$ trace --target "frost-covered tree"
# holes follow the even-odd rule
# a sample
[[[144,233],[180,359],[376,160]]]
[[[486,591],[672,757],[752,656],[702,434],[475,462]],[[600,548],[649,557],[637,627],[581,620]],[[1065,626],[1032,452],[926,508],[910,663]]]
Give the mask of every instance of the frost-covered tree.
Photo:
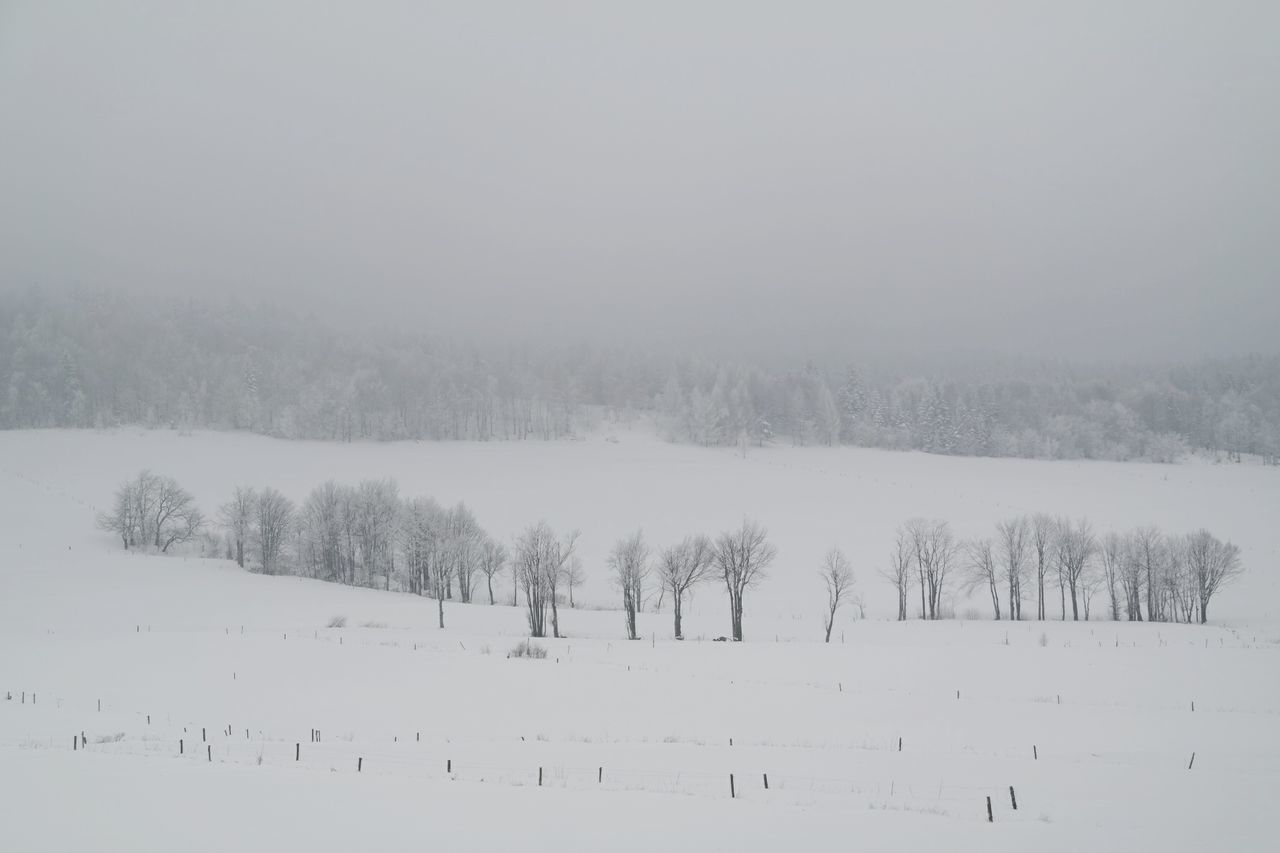
[[[636,615],[644,594],[643,585],[650,571],[650,548],[644,540],[642,531],[638,530],[630,536],[618,541],[609,555],[608,564],[613,574],[614,583],[621,590],[627,637],[631,640],[638,639]]]
[[[219,523],[225,529],[234,549],[234,556],[239,567],[245,568],[245,548],[251,532],[256,509],[257,495],[252,488],[237,486],[231,499],[219,508]]]
[[[1000,580],[999,569],[994,547],[990,539],[983,538],[965,543],[964,548],[967,570],[965,584],[966,592],[971,593],[979,588],[984,589],[989,593],[996,622],[1001,619],[1000,595]]]
[[[545,637],[547,617],[550,612],[553,636],[559,637],[558,611],[555,599],[563,578],[565,566],[574,554],[578,537],[576,530],[561,540],[547,523],[543,521],[528,527],[515,541],[513,552],[513,566],[521,590],[525,596],[529,627],[532,637]]]
[[[1027,569],[1028,541],[1030,533],[1028,522],[1023,516],[999,522],[997,526],[996,549],[1008,598],[1008,619],[1019,621],[1022,617],[1022,584]]]
[[[1199,622],[1203,624],[1207,623],[1209,606],[1213,597],[1225,586],[1237,579],[1243,572],[1239,548],[1232,543],[1219,540],[1207,531],[1202,529],[1187,537],[1185,550],[1188,567],[1196,597],[1195,601]],[[1192,612],[1188,611],[1188,622]]]
[[[294,508],[291,501],[275,489],[268,487],[260,492],[257,500],[252,541],[263,574],[283,574],[285,547],[292,531],[294,520]]]
[[[145,470],[117,490],[113,498],[112,509],[98,516],[98,527],[120,536],[124,548],[151,547],[164,554],[172,545],[193,540],[203,530],[204,518],[191,495],[172,478],[157,475]]]
[[[1029,518],[1029,541],[1035,560],[1037,591],[1037,619],[1042,621],[1047,618],[1045,593],[1046,581],[1056,548],[1055,543],[1058,527],[1056,522],[1050,515],[1038,513]]]
[[[1085,587],[1090,581],[1088,575],[1097,547],[1096,537],[1088,520],[1083,518],[1074,523],[1066,520],[1060,522],[1056,542],[1057,546],[1056,559],[1062,584],[1069,594],[1073,621],[1078,621],[1081,614],[1081,597]],[[1063,616],[1065,620],[1065,604]]]

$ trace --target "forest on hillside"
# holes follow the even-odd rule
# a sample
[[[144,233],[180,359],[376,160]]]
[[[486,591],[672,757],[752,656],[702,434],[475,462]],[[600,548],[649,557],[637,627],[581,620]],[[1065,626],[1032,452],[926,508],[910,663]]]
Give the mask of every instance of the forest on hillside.
[[[846,444],[959,455],[1171,461],[1191,449],[1260,456],[1272,465],[1280,454],[1280,355],[1205,360],[1183,364],[1099,366],[1036,360],[915,369],[879,364],[786,366],[575,343],[547,330],[538,344],[500,345],[444,341],[408,330],[346,330],[303,311],[241,303],[153,298],[99,290],[32,288],[0,294],[0,428],[143,426],[243,430],[286,438],[341,440],[510,440],[566,438],[581,428],[586,407],[652,415],[670,440],[712,446]]]

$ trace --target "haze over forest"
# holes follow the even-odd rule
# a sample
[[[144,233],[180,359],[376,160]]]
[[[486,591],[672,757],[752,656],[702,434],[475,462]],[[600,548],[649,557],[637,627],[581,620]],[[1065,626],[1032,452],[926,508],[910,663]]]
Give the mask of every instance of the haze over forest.
[[[5,2],[0,11],[0,288],[72,285],[218,300],[228,295],[348,325],[389,324],[469,343],[593,341],[787,364],[969,353],[1144,362],[1275,352],[1274,326],[1280,314],[1280,50],[1280,8],[1272,4],[1106,3],[976,4],[559,4],[65,3]]]

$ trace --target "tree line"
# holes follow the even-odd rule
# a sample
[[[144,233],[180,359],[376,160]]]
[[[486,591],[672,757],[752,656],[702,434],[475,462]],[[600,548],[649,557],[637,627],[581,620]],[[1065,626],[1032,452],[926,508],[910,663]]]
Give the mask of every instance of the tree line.
[[[1189,449],[1257,455],[1272,463],[1280,462],[1280,356],[1208,360],[1182,365],[1088,367],[1030,360],[912,369],[902,364],[786,369],[772,363],[747,363],[584,345],[553,339],[539,346],[465,346],[396,330],[365,331],[335,328],[298,313],[234,302],[219,304],[83,290],[35,288],[0,292],[0,327],[0,428],[107,427],[115,425],[246,430],[279,437],[351,441],[362,439],[512,440],[565,438],[580,430],[587,407],[653,414],[670,440],[707,445],[840,443],[958,455],[1173,460]]]
[[[1149,526],[1123,532],[1098,533],[1087,519],[1071,520],[1041,513],[998,522],[994,535],[966,540],[957,539],[946,521],[913,519],[900,526],[884,577],[897,592],[897,619],[907,620],[916,591],[919,596],[918,614],[921,619],[944,619],[944,591],[957,582],[965,594],[983,593],[989,598],[994,619],[1022,620],[1028,598],[1034,606],[1036,620],[1049,619],[1056,585],[1060,619],[1089,620],[1101,596],[1111,620],[1206,622],[1212,597],[1244,572],[1238,547],[1202,529],[1186,535],[1170,534]]]
[[[494,606],[503,574],[510,575],[512,607],[523,599],[531,636],[560,636],[559,607],[575,607],[574,592],[585,580],[577,530],[558,533],[543,520],[527,527],[506,544],[485,531],[464,502],[446,508],[430,497],[402,497],[394,479],[368,480],[352,485],[328,481],[312,489],[300,506],[274,488],[238,487],[218,511],[213,535],[191,495],[171,478],[143,471],[117,488],[110,510],[98,516],[99,527],[118,536],[124,549],[150,548],[161,553],[203,535],[239,566],[268,574],[289,574],[349,585],[402,591],[436,600],[439,627],[444,628],[444,601],[474,602],[481,591]],[[907,620],[916,595],[921,619],[947,618],[948,590],[988,596],[995,619],[1024,620],[1024,604],[1032,602],[1036,620],[1049,619],[1056,585],[1060,619],[1089,620],[1101,595],[1112,620],[1206,622],[1213,596],[1244,572],[1238,547],[1201,530],[1183,536],[1165,533],[1151,526],[1099,535],[1087,519],[1071,520],[1041,513],[999,521],[993,535],[959,540],[945,520],[912,519],[900,526],[883,576],[896,589],[898,620]],[[763,525],[748,519],[714,538],[695,533],[655,551],[640,530],[616,542],[606,562],[620,599],[627,637],[638,639],[637,616],[647,603],[671,601],[675,639],[683,639],[683,605],[696,586],[718,581],[727,593],[731,639],[743,640],[744,597],[762,581],[778,554]],[[828,643],[839,607],[862,602],[853,596],[853,568],[840,548],[830,549],[819,571],[827,594],[823,623]]]

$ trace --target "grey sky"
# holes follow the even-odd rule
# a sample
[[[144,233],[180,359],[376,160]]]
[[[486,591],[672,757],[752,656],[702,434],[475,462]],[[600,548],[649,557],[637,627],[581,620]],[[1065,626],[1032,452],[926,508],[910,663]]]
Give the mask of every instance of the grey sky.
[[[1280,274],[1280,4],[1272,2],[873,3],[554,3],[0,2],[0,283],[71,282],[272,297],[465,335],[598,337],[605,340],[773,348],[786,355],[842,356],[876,349],[937,351],[959,349],[1138,358],[1276,349]]]

